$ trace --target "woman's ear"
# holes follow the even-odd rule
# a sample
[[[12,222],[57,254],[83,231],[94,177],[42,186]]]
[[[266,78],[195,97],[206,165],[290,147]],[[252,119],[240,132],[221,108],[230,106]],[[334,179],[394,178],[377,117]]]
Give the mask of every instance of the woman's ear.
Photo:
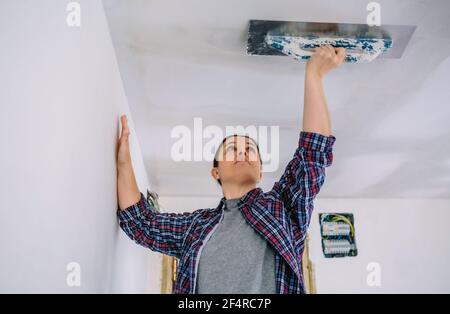
[[[211,169],[211,176],[216,180],[220,179],[219,172],[218,173],[218,169],[219,168],[215,167]]]

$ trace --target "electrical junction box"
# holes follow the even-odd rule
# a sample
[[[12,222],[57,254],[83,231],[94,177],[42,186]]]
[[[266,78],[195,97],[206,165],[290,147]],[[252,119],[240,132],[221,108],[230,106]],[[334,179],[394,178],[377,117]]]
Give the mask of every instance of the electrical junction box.
[[[357,249],[355,239],[354,215],[350,213],[320,213],[319,216],[321,236],[322,238],[322,247],[323,253],[326,258],[353,256],[357,256]]]

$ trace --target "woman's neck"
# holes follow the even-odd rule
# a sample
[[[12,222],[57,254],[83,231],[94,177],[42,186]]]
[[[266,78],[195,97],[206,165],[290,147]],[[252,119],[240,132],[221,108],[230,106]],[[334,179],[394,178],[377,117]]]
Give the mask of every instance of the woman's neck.
[[[250,184],[238,185],[223,185],[222,188],[225,199],[235,199],[243,197],[247,193],[255,188],[256,188],[256,184],[252,183],[248,183]]]

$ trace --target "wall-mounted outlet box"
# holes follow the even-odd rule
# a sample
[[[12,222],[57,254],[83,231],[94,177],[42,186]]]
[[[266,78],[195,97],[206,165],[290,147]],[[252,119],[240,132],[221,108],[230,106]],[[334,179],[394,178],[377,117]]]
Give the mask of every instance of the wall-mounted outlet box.
[[[353,214],[347,213],[320,213],[319,216],[320,226],[322,241],[322,249],[325,257],[327,258],[351,256],[357,256],[357,251],[355,239],[355,231]]]

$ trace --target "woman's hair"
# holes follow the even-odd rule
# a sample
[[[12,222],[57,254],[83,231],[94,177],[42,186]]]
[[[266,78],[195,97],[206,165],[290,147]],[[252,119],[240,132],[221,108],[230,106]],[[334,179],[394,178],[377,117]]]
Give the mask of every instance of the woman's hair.
[[[216,152],[215,155],[213,162],[213,167],[218,167],[219,163],[218,156],[219,153],[221,148],[224,144],[228,138],[238,136],[245,137],[249,139],[254,142],[257,148],[258,156],[261,164],[262,166],[262,162],[259,148],[258,144],[254,139],[247,135],[243,135],[233,134],[234,135],[227,136],[223,139]],[[220,179],[217,179],[218,182],[221,186],[221,182]]]

